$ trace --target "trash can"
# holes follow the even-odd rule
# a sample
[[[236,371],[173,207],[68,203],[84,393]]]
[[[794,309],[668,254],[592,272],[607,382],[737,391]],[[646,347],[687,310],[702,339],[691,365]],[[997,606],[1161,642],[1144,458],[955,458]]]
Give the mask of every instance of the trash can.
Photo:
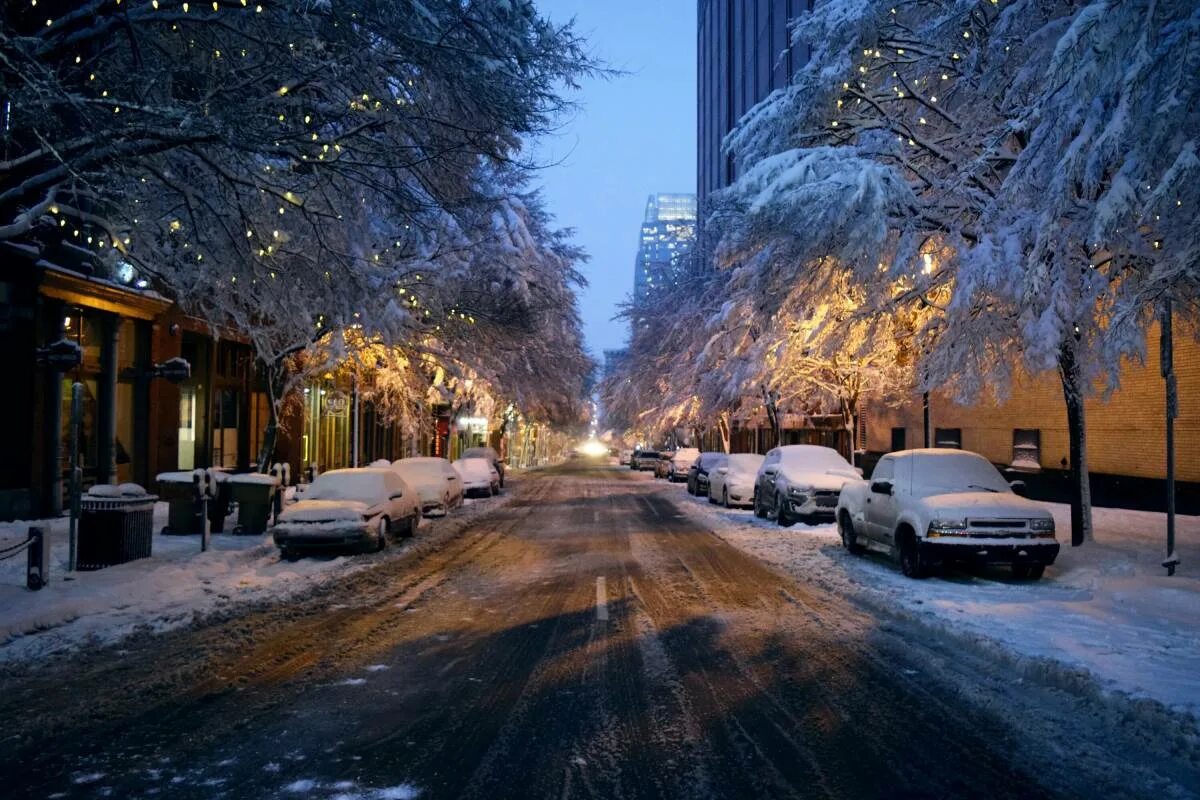
[[[204,511],[203,496],[206,480],[204,470],[195,470],[188,472],[170,472],[157,475],[156,479],[160,496],[168,502],[168,523],[162,530],[163,535],[184,535],[201,534],[203,530]]]
[[[138,484],[122,484],[118,486],[104,485],[94,486],[82,497],[78,536],[77,569],[83,571],[94,570],[151,556],[154,504],[158,497],[149,494]]]
[[[261,535],[266,531],[273,505],[274,496],[278,486],[278,480],[275,476],[256,473],[230,475],[228,480],[231,485],[233,498],[238,506],[238,520],[233,533],[243,535]]]
[[[226,518],[231,512],[233,502],[232,485],[229,480],[229,473],[211,467],[208,471],[208,488],[209,492],[208,515],[211,533],[223,533]]]

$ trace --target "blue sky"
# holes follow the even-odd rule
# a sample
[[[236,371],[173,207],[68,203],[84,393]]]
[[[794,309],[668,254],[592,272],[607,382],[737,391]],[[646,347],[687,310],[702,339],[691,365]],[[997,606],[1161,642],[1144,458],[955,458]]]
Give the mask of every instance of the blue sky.
[[[542,160],[550,164],[540,174],[548,207],[562,227],[576,228],[576,240],[592,257],[584,269],[590,284],[580,298],[587,344],[598,359],[603,349],[622,346],[627,326],[610,319],[630,292],[640,224],[647,196],[657,192],[694,192],[696,147],[696,0],[535,0],[539,9],[557,23],[576,18],[577,29],[590,43],[593,55],[626,74],[604,80],[586,81],[575,97],[582,107],[555,136],[541,143]]]

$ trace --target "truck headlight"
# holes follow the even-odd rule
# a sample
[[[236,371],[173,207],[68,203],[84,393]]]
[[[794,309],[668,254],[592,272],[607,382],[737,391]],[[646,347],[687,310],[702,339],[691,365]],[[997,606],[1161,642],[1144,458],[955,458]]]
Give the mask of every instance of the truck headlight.
[[[1035,518],[1030,521],[1030,530],[1040,535],[1040,538],[1053,538],[1055,531],[1055,523],[1053,518],[1047,518],[1041,519]]]
[[[936,536],[955,535],[961,533],[967,529],[967,520],[959,518],[960,519],[935,519],[931,521],[928,530],[929,536]]]

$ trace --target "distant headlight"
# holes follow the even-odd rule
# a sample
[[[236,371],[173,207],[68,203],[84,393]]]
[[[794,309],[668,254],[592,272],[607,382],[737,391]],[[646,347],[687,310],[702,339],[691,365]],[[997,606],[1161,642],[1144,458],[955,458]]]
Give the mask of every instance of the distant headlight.
[[[929,525],[928,532],[931,535],[952,535],[966,530],[967,524],[966,519],[933,519]]]

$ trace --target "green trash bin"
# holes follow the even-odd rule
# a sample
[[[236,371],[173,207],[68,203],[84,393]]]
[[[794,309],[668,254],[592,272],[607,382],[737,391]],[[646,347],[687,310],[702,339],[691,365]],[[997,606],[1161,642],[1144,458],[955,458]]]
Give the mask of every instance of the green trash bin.
[[[203,470],[161,473],[156,478],[160,497],[168,502],[168,522],[161,532],[165,535],[185,535],[202,534],[204,519],[203,488],[206,478]]]
[[[268,526],[279,481],[275,476],[256,473],[230,475],[228,481],[232,490],[232,496],[238,507],[238,521],[232,533],[242,535],[259,535],[264,534]]]
[[[226,517],[230,515],[233,503],[232,485],[229,481],[230,473],[214,468],[207,470],[209,499],[207,506],[211,533],[223,533]]]

